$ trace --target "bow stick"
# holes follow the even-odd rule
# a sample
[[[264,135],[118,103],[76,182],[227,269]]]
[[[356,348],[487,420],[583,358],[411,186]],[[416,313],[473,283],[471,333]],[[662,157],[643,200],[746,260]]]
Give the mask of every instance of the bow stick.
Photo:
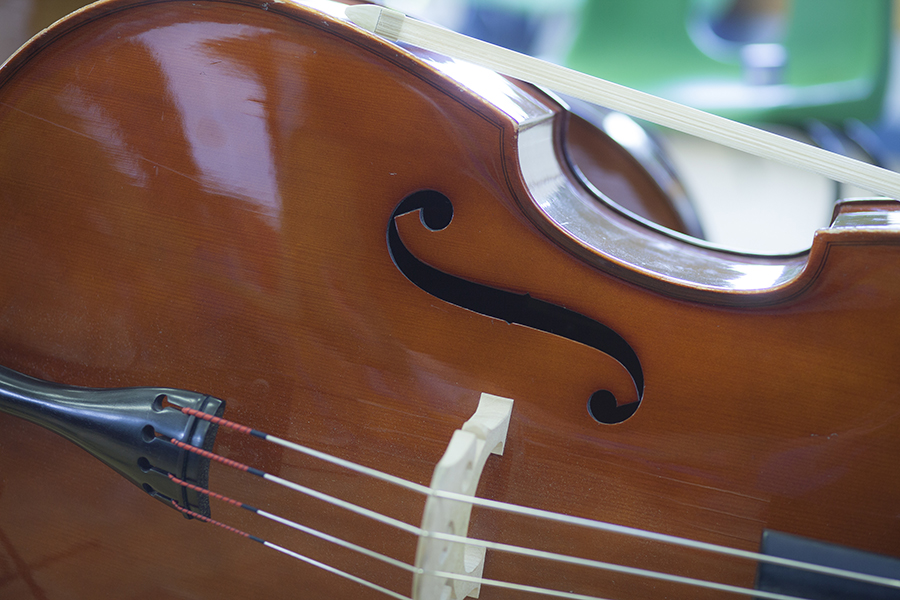
[[[645,93],[460,34],[447,29],[412,19],[398,11],[374,5],[356,5],[345,8],[346,17],[354,24],[393,42],[401,42],[470,62],[523,81],[541,86],[663,126],[761,157],[817,173],[834,180],[854,185],[900,200],[900,174],[791,139]]]

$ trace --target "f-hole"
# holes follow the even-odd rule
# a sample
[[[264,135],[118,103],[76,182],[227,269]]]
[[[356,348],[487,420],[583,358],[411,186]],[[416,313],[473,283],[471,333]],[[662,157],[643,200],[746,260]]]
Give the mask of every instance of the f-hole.
[[[640,361],[631,346],[613,329],[586,316],[557,305],[534,298],[527,294],[519,294],[473,282],[439,270],[418,259],[404,244],[397,229],[396,220],[401,215],[418,211],[422,224],[431,231],[443,230],[452,222],[454,211],[452,203],[448,197],[434,190],[423,190],[412,193],[401,201],[391,216],[387,231],[388,250],[395,265],[417,287],[444,301],[480,314],[553,334],[596,349],[618,361],[627,371],[633,380],[637,393],[638,401],[618,406],[614,395],[604,388],[595,392],[587,400],[587,411],[594,419],[603,424],[622,423],[635,413],[642,399],[644,382]]]

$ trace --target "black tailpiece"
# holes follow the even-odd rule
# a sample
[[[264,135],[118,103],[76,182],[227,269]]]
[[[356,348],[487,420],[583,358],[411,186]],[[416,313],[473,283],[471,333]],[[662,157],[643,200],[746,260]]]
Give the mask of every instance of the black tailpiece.
[[[208,489],[209,459],[179,448],[170,442],[171,438],[210,451],[218,428],[204,419],[184,414],[177,407],[191,408],[214,416],[221,416],[225,407],[224,401],[198,393],[166,388],[150,388],[94,389],[62,385],[36,379],[0,366],[0,411],[20,417],[53,431],[83,448],[152,496],[170,505],[172,501],[201,515],[210,516],[208,497],[172,481],[167,474],[203,488]]]

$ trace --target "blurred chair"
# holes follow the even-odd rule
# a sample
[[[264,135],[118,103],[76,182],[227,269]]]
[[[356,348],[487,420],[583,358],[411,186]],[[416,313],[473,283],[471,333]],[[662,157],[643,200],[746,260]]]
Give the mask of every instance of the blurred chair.
[[[589,0],[502,0],[462,0],[463,16],[458,23],[453,24],[453,28],[473,37],[520,52],[552,59],[560,58],[560,49],[566,46],[576,28],[575,24],[585,5],[590,4]]]
[[[0,0],[0,64],[4,61],[31,37],[61,18],[93,0]]]
[[[593,0],[584,6],[580,26],[566,60],[566,66],[734,119],[804,125],[809,119],[839,124],[850,118],[869,123],[880,116],[888,78],[891,34],[891,0],[689,0]]]

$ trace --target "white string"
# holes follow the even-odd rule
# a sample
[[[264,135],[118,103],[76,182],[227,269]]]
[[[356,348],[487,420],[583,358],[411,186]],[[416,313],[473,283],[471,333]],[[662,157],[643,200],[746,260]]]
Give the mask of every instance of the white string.
[[[284,485],[302,493],[314,492],[313,496],[323,501],[364,516],[373,516],[379,521],[422,537],[431,537],[439,540],[483,547],[488,549],[603,570],[737,594],[747,595],[769,600],[805,600],[797,597],[745,588],[598,561],[451,534],[428,531],[331,496],[274,476],[264,477],[278,485]],[[430,571],[404,562],[370,549],[260,509],[253,509],[256,514],[286,526],[417,575],[428,575],[520,591],[578,600],[604,600],[597,597],[534,586],[440,571]],[[315,566],[324,566],[317,561],[263,540],[263,544]],[[371,582],[365,582],[365,585],[401,599],[407,598]],[[332,567],[327,570],[361,583],[362,579]]]
[[[414,574],[423,572],[414,566],[386,555],[337,537],[262,510],[257,510],[256,514],[307,534],[350,550],[381,561]]]
[[[773,600],[803,600],[797,597],[751,589],[606,562],[582,558],[529,548],[452,534],[429,531],[299,484],[268,474],[263,474],[265,479],[330,504],[420,537],[430,537],[434,539],[473,546],[567,564],[586,567],[674,583]],[[512,587],[520,584],[475,578],[458,574],[431,573],[422,569],[322,532],[261,510],[256,510],[260,515],[308,534],[363,554],[416,574],[431,574],[439,576],[526,591],[524,587]],[[564,598],[575,598],[586,599],[591,597],[542,588],[541,593]]]
[[[478,584],[577,600],[608,600],[597,597],[508,582],[439,571],[429,571],[412,565],[342,539],[264,511],[256,510],[259,515],[303,532],[307,534],[381,561],[414,574],[425,575],[470,582]],[[388,589],[333,567],[328,567],[320,562],[263,540],[265,545],[295,558],[322,568],[402,600],[412,600],[407,597]],[[451,538],[459,538],[466,541],[470,541],[460,536],[447,536]],[[802,600],[798,599],[784,597],[787,600]]]
[[[463,494],[435,489],[292,442],[218,418],[209,418],[278,445],[361,474],[396,485],[427,496],[471,504],[490,509],[617,534],[760,562],[765,562],[785,567],[815,572],[825,575],[853,580],[900,590],[900,580],[844,570],[795,560],[761,554],[634,528],[471,496]],[[419,537],[427,537],[543,559],[700,587],[776,600],[799,600],[793,597],[621,565],[466,537],[429,531],[288,480],[254,469],[256,474],[277,484]],[[184,444],[184,447],[201,453],[206,451]],[[302,526],[295,524],[297,529],[308,531]],[[285,520],[283,524],[294,526]]]
[[[879,586],[900,589],[900,580],[857,572],[743,550],[615,524],[542,510],[448,491],[438,490],[413,482],[267,434],[263,439],[284,447],[367,476],[390,483],[427,496],[468,503],[485,508],[565,524],[723,555],[746,560],[802,570]],[[443,539],[444,534],[429,533],[419,528],[362,508],[371,518],[417,535],[431,535]],[[326,502],[326,495],[281,479],[296,491],[307,490]],[[335,498],[335,502],[342,507],[352,511],[352,504]],[[479,540],[466,541],[472,545],[491,544]],[[470,538],[462,538],[454,541],[464,541]]]
[[[262,541],[263,545],[301,561],[350,580],[372,589],[383,593],[398,600],[412,600],[411,598],[369,581],[311,558],[267,541]]]

